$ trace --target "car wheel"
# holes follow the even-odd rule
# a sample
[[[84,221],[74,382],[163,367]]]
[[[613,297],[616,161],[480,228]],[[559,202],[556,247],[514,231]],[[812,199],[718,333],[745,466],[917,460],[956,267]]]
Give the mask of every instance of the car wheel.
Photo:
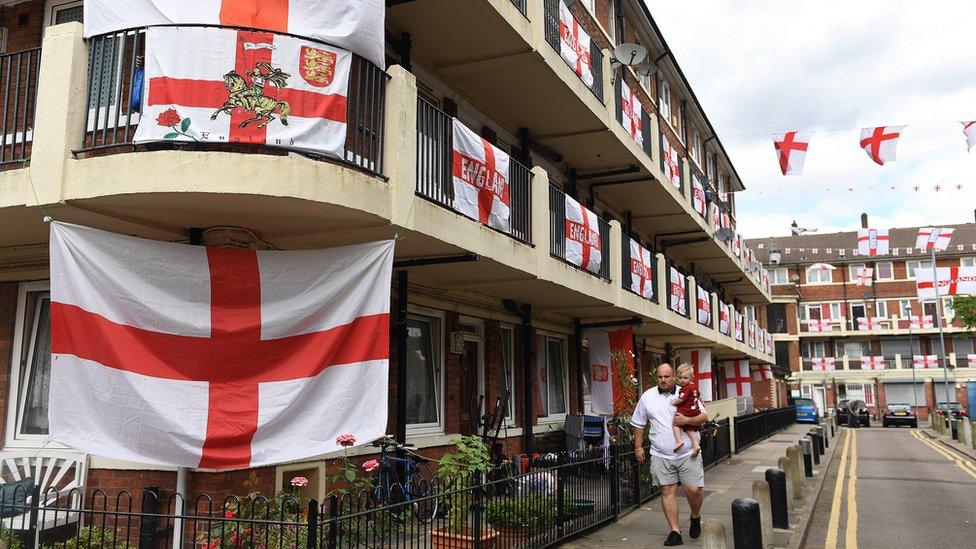
[[[883,422],[882,425],[883,428],[887,428],[888,427],[888,423],[887,422]]]

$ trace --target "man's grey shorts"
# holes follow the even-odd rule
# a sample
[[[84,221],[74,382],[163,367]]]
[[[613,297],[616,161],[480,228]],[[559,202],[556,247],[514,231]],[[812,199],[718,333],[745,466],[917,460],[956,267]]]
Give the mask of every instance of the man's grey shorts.
[[[689,456],[673,459],[668,459],[655,456],[651,456],[651,471],[657,485],[671,485],[676,484],[680,481],[681,485],[704,487],[704,474],[701,453],[697,457],[693,458]]]

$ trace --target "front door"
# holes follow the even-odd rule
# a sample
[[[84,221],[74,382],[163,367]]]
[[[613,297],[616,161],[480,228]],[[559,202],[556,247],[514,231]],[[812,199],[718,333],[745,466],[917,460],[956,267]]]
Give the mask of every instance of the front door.
[[[461,376],[462,396],[461,425],[464,434],[476,434],[480,431],[479,424],[485,408],[483,396],[485,394],[484,387],[484,363],[483,340],[477,339],[464,339],[464,352],[461,358]]]
[[[824,389],[822,386],[815,386],[813,390],[813,398],[818,410],[822,416],[826,415],[827,411]]]

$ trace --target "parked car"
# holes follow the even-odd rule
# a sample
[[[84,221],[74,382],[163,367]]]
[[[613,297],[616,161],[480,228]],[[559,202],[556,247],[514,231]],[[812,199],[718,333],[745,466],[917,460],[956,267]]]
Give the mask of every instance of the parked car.
[[[818,424],[820,419],[820,413],[814,401],[809,398],[794,398],[794,404],[796,408],[796,423],[809,423]]]
[[[950,410],[952,415],[953,419],[959,419],[962,417],[968,417],[968,413],[967,409],[958,403],[943,404],[938,405],[936,409],[934,410],[937,415],[946,415]]]
[[[870,427],[870,416],[868,406],[864,401],[853,399],[855,400],[847,400],[844,405],[845,409],[844,420],[839,424],[856,427],[859,426]]]
[[[887,427],[890,425],[908,425],[915,428],[918,428],[918,418],[916,413],[910,405],[906,404],[889,404],[883,413],[882,422],[883,427]]]
[[[843,399],[838,402],[834,408],[834,413],[836,417],[837,421],[839,425],[845,424],[847,420],[847,403],[851,400],[847,399]]]

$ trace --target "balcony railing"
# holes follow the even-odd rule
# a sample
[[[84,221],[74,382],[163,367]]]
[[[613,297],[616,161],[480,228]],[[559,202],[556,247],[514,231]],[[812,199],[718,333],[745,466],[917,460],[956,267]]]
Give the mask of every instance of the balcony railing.
[[[0,164],[21,163],[29,160],[31,153],[41,47],[0,55],[0,83],[3,87],[3,110],[1,124],[3,141],[0,145]]]
[[[552,256],[566,261],[566,207],[565,192],[554,186],[549,187],[550,235],[550,252]],[[610,224],[602,218],[598,217],[598,230],[601,242],[601,262],[599,271],[596,275],[608,280],[610,279]]]
[[[454,210],[454,193],[452,164],[453,142],[453,118],[423,98],[418,98],[417,115],[417,181],[416,194]],[[531,205],[531,189],[532,175],[530,170],[514,159],[510,159],[508,175],[511,217],[510,221],[511,231],[510,236],[527,244],[532,244],[531,223],[532,216]]]
[[[544,0],[545,34],[545,38],[558,54],[561,50],[559,4],[560,0]],[[596,40],[591,35],[590,48],[590,65],[593,77],[593,84],[589,87],[599,101],[603,102],[603,79],[602,75],[603,63],[603,54]]]
[[[527,15],[527,0],[511,0],[512,4],[516,6],[523,15]]]
[[[631,250],[631,237],[627,235],[622,235],[621,258],[622,256],[622,287],[635,294],[634,289],[635,263],[633,260]],[[659,274],[658,272],[656,255],[651,253],[650,262],[646,267],[650,272],[650,278],[644,281],[643,283],[653,288],[653,296],[649,299],[655,303],[659,303],[660,298],[657,283]]]
[[[683,310],[678,310],[672,307],[671,296],[671,286],[675,281],[673,280],[671,267],[666,267],[667,275],[666,284],[667,298],[667,305],[669,309],[676,313],[690,318],[690,305],[688,297],[689,295],[689,283],[687,277],[679,272],[682,280],[678,281],[680,283],[684,286],[684,306]]]
[[[137,145],[132,141],[141,118],[142,100],[138,83],[145,49],[145,28],[138,28],[93,37],[88,40],[89,50],[88,82],[86,96],[87,107],[82,147],[74,153],[123,152],[125,148],[136,150]],[[384,108],[387,76],[382,69],[354,54],[352,60],[347,100],[346,124],[347,132],[344,149],[340,160],[376,174],[382,174]],[[242,148],[260,148],[263,153],[284,155],[288,152],[286,148],[236,143],[158,143],[147,146],[153,150],[164,148],[179,148],[187,150],[238,150]],[[334,159],[333,157],[302,151],[306,156],[323,159]]]
[[[649,110],[641,103],[641,137],[643,142],[642,147],[645,153],[650,157],[652,157],[651,123]],[[615,109],[617,121],[629,132],[628,126],[623,117],[622,88],[622,78],[619,77],[614,79],[614,86],[616,106]]]

